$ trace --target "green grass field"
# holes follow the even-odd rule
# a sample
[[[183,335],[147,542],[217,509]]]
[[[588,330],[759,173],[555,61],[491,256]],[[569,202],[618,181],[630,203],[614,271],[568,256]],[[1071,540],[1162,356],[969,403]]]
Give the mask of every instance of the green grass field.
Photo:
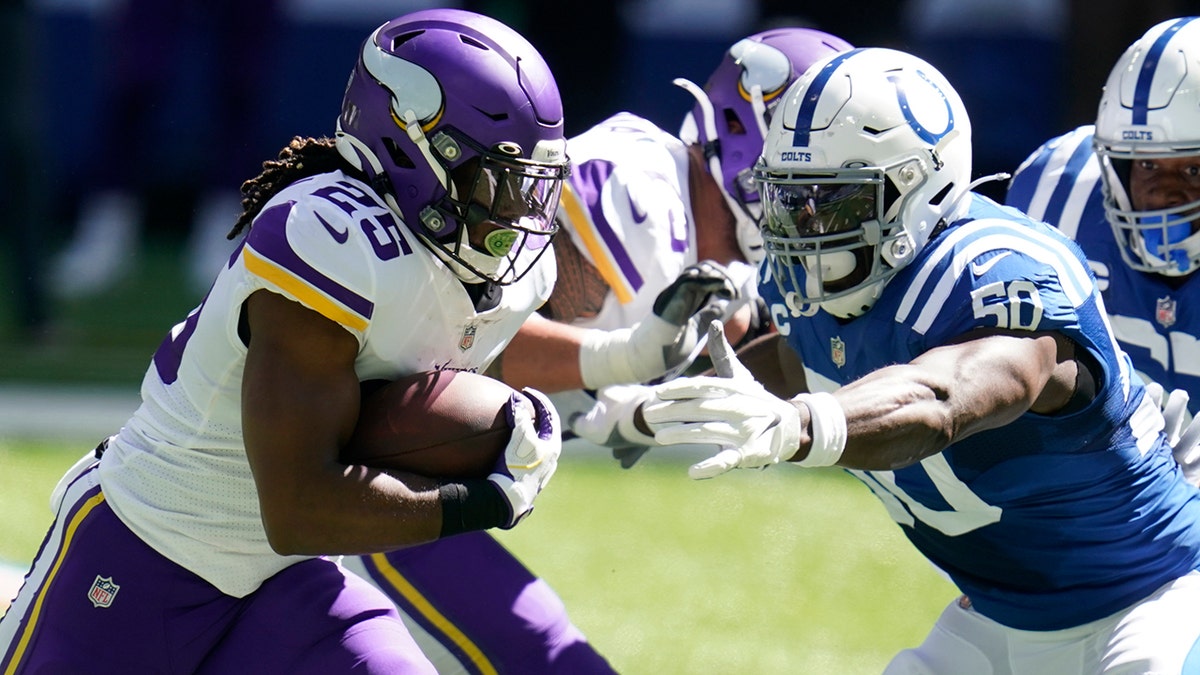
[[[575,621],[621,673],[632,675],[715,673],[758,675],[809,673],[879,673],[895,651],[919,643],[944,606],[955,592],[910,546],[868,489],[838,470],[805,470],[787,466],[764,471],[742,471],[701,483],[687,479],[684,458],[652,457],[627,472],[598,454],[567,456],[531,518],[498,537],[523,561],[560,592]],[[34,555],[50,519],[46,499],[58,476],[86,449],[86,445],[0,441],[0,510],[7,515],[0,524],[0,559],[24,563]]]

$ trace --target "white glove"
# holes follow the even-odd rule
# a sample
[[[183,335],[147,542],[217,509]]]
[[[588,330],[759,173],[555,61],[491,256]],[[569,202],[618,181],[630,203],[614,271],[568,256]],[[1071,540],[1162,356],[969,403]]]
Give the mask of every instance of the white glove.
[[[1175,459],[1180,466],[1189,482],[1200,485],[1200,422],[1190,416],[1187,407],[1190,397],[1187,391],[1182,389],[1175,389],[1164,397],[1165,391],[1161,384],[1155,382],[1147,383],[1145,393],[1160,409],[1164,419],[1164,432],[1171,447]]]
[[[675,281],[658,295],[653,306],[653,313],[632,327],[610,331],[590,329],[584,336],[580,350],[580,368],[583,381],[588,389],[597,389],[605,385],[641,383],[686,369],[699,354],[705,328],[711,320],[723,316],[729,304],[737,295],[737,289],[720,264],[706,261],[687,267]]]
[[[596,391],[596,402],[588,411],[574,415],[568,422],[573,432],[578,436],[598,445],[612,448],[614,458],[620,461],[623,468],[630,468],[652,446],[657,445],[655,438],[642,432],[635,423],[634,418],[638,408],[653,397],[653,391],[650,387],[639,385],[611,385]]]
[[[722,377],[699,377],[681,378],[653,387],[654,394],[659,400],[643,406],[644,419],[656,429],[655,440],[661,444],[712,443],[720,448],[717,454],[690,467],[689,476],[694,479],[711,478],[737,468],[765,467],[791,458],[798,450],[801,428],[799,410],[794,404],[771,395],[737,359],[727,341],[719,320],[709,326],[709,350],[716,372]]]
[[[545,394],[526,387],[523,391],[529,406],[516,394],[508,408],[508,420],[513,429],[511,440],[487,479],[499,488],[509,508],[509,518],[501,529],[511,529],[532,511],[536,497],[554,474],[562,447],[560,424],[556,410]]]

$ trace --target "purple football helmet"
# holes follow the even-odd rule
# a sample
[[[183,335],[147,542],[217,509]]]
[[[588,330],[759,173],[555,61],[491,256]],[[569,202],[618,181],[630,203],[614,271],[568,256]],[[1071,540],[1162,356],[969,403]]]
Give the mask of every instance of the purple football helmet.
[[[680,136],[686,143],[701,143],[711,172],[721,186],[736,218],[739,245],[748,261],[757,264],[763,257],[762,239],[758,227],[762,211],[752,169],[761,153],[772,113],[783,93],[811,64],[827,56],[854,48],[849,43],[831,34],[808,28],[785,27],[760,32],[740,40],[729,48],[703,89],[686,79],[676,79],[675,83],[693,95],[698,102],[684,120]]]
[[[413,12],[383,24],[365,41],[347,86],[337,126],[336,145],[343,158],[366,175],[370,183],[412,231],[464,281],[509,284],[522,277],[544,252],[557,228],[554,219],[563,180],[568,174],[562,106],[557,85],[544,59],[524,37],[495,19],[462,10],[442,9]]]

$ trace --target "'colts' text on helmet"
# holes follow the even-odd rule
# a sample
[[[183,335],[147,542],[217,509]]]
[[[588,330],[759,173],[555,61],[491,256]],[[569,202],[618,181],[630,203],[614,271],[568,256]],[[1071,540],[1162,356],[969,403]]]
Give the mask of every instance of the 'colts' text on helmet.
[[[875,303],[888,280],[914,259],[940,223],[951,221],[966,209],[972,162],[970,122],[961,99],[944,76],[924,60],[897,50],[873,48],[852,50],[820,60],[787,90],[769,128],[762,158],[755,169],[764,209],[763,239],[770,270],[789,305],[797,312],[814,305],[837,317],[850,318],[864,314]]]
[[[1094,136],[1095,150],[1101,165],[1105,212],[1126,263],[1135,270],[1179,277],[1200,269],[1200,17],[1186,17],[1158,23],[1127,49],[1111,71],[1100,101]]]

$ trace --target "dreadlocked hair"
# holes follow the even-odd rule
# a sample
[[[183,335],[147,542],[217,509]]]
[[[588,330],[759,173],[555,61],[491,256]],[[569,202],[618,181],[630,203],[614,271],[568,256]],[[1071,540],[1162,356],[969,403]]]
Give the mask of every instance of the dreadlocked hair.
[[[255,178],[245,181],[241,187],[243,211],[229,234],[229,238],[234,238],[248,227],[269,199],[289,185],[306,177],[339,169],[347,169],[348,165],[338,152],[333,138],[327,137],[316,138],[295,136],[279,153],[277,158],[263,163],[263,171]]]

